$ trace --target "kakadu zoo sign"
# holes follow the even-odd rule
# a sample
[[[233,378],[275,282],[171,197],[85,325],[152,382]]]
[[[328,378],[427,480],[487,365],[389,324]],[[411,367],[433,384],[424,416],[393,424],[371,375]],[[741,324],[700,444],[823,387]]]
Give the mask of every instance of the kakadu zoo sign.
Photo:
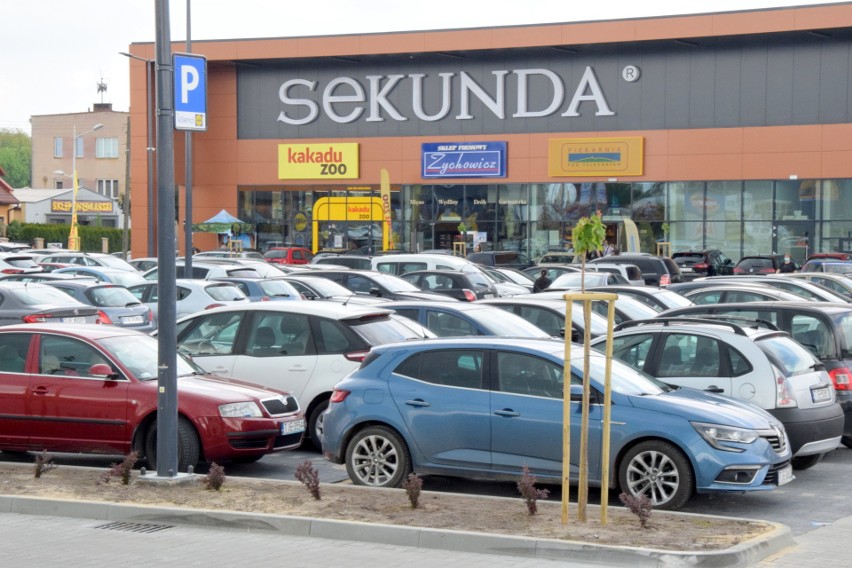
[[[482,119],[482,115],[492,115],[500,120],[542,118],[558,115],[567,118],[580,116],[583,102],[583,111],[599,117],[615,116],[592,66],[587,66],[572,91],[567,88],[562,76],[551,70],[543,68],[490,70],[482,74],[481,83],[467,72],[443,72],[428,75],[424,73],[366,75],[362,77],[338,76],[325,81],[301,78],[288,79],[279,85],[278,92],[280,107],[276,120],[284,125],[301,126],[326,120],[339,124],[419,121],[432,122],[448,120],[463,121]]]

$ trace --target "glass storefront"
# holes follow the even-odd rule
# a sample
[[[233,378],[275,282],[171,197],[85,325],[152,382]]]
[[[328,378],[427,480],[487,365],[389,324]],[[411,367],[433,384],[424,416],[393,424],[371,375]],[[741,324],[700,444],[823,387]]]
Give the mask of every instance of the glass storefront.
[[[396,248],[414,251],[454,248],[454,243],[465,242],[469,251],[475,243],[484,250],[519,250],[535,258],[548,251],[570,248],[571,230],[579,218],[600,212],[607,227],[607,237],[624,251],[627,245],[622,232],[622,218],[633,220],[638,230],[640,250],[656,254],[658,242],[670,242],[672,251],[715,247],[734,259],[751,254],[790,252],[799,262],[812,252],[852,251],[852,180],[785,180],[688,182],[493,184],[405,185],[392,187],[390,243]],[[238,217],[256,225],[258,247],[262,250],[271,245],[292,244],[319,250],[350,250],[360,247],[382,247],[383,218],[360,204],[381,196],[378,186],[286,186],[240,187]],[[314,206],[324,198],[345,205],[345,209]]]

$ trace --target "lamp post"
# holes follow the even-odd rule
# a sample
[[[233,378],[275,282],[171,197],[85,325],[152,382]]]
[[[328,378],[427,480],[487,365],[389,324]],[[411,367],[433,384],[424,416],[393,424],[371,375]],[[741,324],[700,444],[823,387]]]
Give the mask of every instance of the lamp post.
[[[153,169],[154,165],[153,153],[156,149],[153,142],[153,134],[154,130],[153,121],[153,114],[151,106],[154,99],[152,95],[153,82],[152,78],[155,61],[144,58],[125,52],[119,52],[120,54],[129,58],[144,62],[146,65],[146,90],[147,144],[146,150],[147,152],[147,170],[148,170],[147,181],[148,226],[147,253],[148,257],[154,256],[154,229],[155,225],[154,216],[154,187],[153,183],[154,173]]]
[[[69,232],[68,245],[68,250],[80,250],[80,243],[78,233],[76,201],[78,189],[78,178],[76,166],[77,140],[86,134],[101,129],[104,125],[101,123],[97,123],[90,129],[79,134],[76,133],[76,125],[73,126],[72,143],[72,176],[73,184],[71,214],[71,227]],[[60,175],[67,175],[62,171],[57,169],[54,173]]]

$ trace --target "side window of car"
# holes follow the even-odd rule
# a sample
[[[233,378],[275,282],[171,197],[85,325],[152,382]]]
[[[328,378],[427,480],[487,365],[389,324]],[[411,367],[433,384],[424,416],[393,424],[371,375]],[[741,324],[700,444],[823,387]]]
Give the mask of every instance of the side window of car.
[[[792,317],[791,324],[791,336],[797,341],[818,357],[832,354],[833,349],[830,348],[831,343],[829,340],[831,336],[826,323],[813,316],[796,314]]]
[[[734,377],[741,376],[746,374],[752,372],[753,368],[747,359],[738,351],[729,346],[727,349],[729,364],[731,369],[731,375]]]
[[[515,352],[498,352],[497,357],[497,390],[509,393],[552,398],[562,398],[562,386],[563,382],[562,371],[558,366],[537,357]]]
[[[551,311],[532,306],[521,306],[519,315],[524,319],[543,330],[554,337],[560,337],[564,325],[564,317],[560,317]]]
[[[699,305],[716,304],[721,302],[723,292],[702,292],[690,297],[694,304]]]
[[[472,324],[457,316],[451,314],[429,310],[427,310],[427,322],[426,327],[439,336],[459,336],[478,335]]]
[[[408,262],[399,264],[399,273],[402,274],[415,271],[426,270],[428,267],[426,263],[418,262]]]
[[[709,377],[715,377],[720,375],[720,364],[721,360],[719,343],[716,339],[705,337],[694,337],[695,341],[690,343],[690,352],[687,360],[692,362],[687,368],[686,374],[690,376]]]
[[[682,334],[673,333],[664,335],[660,348],[662,349],[658,367],[657,376],[662,377],[678,377],[691,374],[691,366],[694,359],[696,349],[694,336]]]
[[[90,368],[97,364],[106,364],[112,367],[106,358],[91,346],[78,340],[64,337],[42,336],[39,358],[39,374],[54,374],[72,376],[91,377]]]
[[[353,332],[346,326],[336,321],[322,318],[315,318],[316,348],[318,354],[340,354],[361,349],[360,343],[354,336]]]
[[[396,269],[397,263],[387,262],[383,263],[377,263],[377,271],[383,273],[394,274],[398,273]]]
[[[3,334],[0,338],[0,372],[12,372],[21,373],[25,371],[25,362],[30,339],[30,334]]]
[[[375,285],[368,279],[359,275],[352,275],[347,280],[346,287],[350,290],[357,293],[369,294],[370,289]]]
[[[728,292],[727,301],[732,303],[735,302],[750,302],[766,300],[770,299],[759,293],[732,290]]]
[[[417,354],[407,359],[394,370],[394,373],[404,376],[416,379],[420,379],[420,367],[421,355]]]
[[[484,356],[482,351],[474,350],[440,350],[421,353],[419,379],[433,384],[466,388],[482,388],[482,365]]]
[[[648,360],[654,337],[652,334],[632,334],[613,339],[613,355],[630,365],[639,369],[643,369]],[[605,349],[605,343],[599,343],[596,348],[602,351]]]
[[[244,314],[240,312],[227,312],[229,313],[214,314],[202,317],[198,323],[182,337],[178,333],[178,351],[191,356],[227,355],[233,353],[238,328]]]
[[[314,352],[308,315],[286,313],[270,312],[257,315],[245,345],[245,351],[246,355],[263,357],[270,356],[299,356]]]

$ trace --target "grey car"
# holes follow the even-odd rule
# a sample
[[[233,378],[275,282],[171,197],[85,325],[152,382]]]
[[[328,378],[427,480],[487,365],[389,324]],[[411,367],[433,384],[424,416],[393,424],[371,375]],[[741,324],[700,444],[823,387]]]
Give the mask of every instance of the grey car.
[[[101,313],[101,323],[114,325],[144,332],[153,331],[156,327],[151,309],[136,298],[126,287],[116,284],[97,282],[84,279],[56,279],[44,283],[66,293],[73,298],[83,303],[97,307]]]
[[[0,282],[0,325],[8,325],[22,323],[98,323],[98,309],[76,300],[69,295],[46,284],[17,282]]]

